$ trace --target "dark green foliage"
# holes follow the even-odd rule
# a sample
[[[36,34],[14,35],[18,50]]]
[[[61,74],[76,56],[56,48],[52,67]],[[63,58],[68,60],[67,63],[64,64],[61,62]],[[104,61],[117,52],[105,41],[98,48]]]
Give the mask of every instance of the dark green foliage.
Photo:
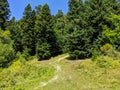
[[[10,21],[8,23],[7,21],[6,28],[6,29],[11,30],[12,28],[15,24],[15,17],[12,17]]]
[[[92,52],[97,51],[99,51],[99,48],[105,43],[102,39],[104,38],[102,37],[103,27],[104,25],[111,26],[110,22],[108,22],[107,17],[109,17],[109,16],[111,12],[116,13],[118,12],[116,11],[115,10],[115,6],[117,6],[117,4],[116,0],[86,0],[84,7],[85,5],[85,18],[87,19],[85,19],[87,23],[87,32],[89,35],[89,37],[88,37],[90,40],[90,45],[92,49],[91,52],[93,54]]]
[[[72,59],[79,59],[88,58],[92,56],[95,61],[96,57],[102,53],[99,48],[107,43],[111,43],[110,44],[117,49],[120,49],[120,36],[119,32],[120,26],[119,28],[120,18],[120,4],[115,0],[85,0],[85,3],[81,0],[69,0],[68,5],[69,3],[69,10],[66,16],[63,14],[62,10],[58,10],[58,12],[55,16],[51,15],[50,10],[48,5],[46,4],[43,6],[40,5],[36,6],[34,10],[33,11],[30,4],[28,4],[25,8],[25,10],[24,10],[22,19],[21,19],[17,21],[16,22],[14,17],[9,21],[8,22],[10,12],[9,7],[7,0],[4,0],[0,1],[0,26],[3,30],[7,29],[11,32],[10,36],[13,41],[11,44],[12,41],[4,40],[1,39],[0,46],[1,44],[1,49],[4,47],[3,52],[1,52],[0,53],[2,57],[0,57],[2,63],[8,56],[10,56],[10,52],[12,52],[11,55],[12,54],[9,60],[7,58],[5,62],[5,66],[10,62],[12,61],[12,57],[15,49],[15,53],[20,52],[25,59],[29,58],[31,56],[37,55],[39,59],[39,60],[44,59],[48,59],[53,56],[63,53],[69,53]],[[7,53],[6,54],[2,53],[4,52],[7,51]],[[6,47],[8,47],[8,52],[6,48]],[[1,32],[1,36],[2,38],[2,34]],[[14,47],[14,50],[13,49],[12,47]],[[113,51],[112,54],[114,54]]]
[[[64,15],[62,11],[62,10],[58,10],[58,11],[55,17],[58,18],[64,17],[62,16]]]
[[[50,12],[49,6],[46,4],[45,4],[42,9],[41,11],[37,16],[35,27],[36,33],[36,52],[39,59],[43,59],[50,58],[52,56],[57,55],[57,52],[58,46],[56,42],[57,41],[56,39],[55,32],[53,30],[53,23],[52,16]],[[43,50],[44,49],[46,50]],[[42,55],[44,56],[41,56]]]
[[[83,3],[81,0],[69,0],[69,11],[67,16],[68,20],[68,22],[66,26],[67,30],[68,44],[69,52],[72,58],[77,59],[89,57],[95,53],[92,52],[97,51],[99,51],[100,47],[106,42],[103,41],[103,37],[102,34],[104,25],[106,25],[111,28],[113,28],[111,22],[110,23],[107,19],[107,17],[109,17],[111,12],[117,14],[118,14],[120,7],[119,9],[119,5],[116,0],[86,0],[84,4]]]
[[[101,38],[103,29],[103,25],[109,25],[109,21],[108,23],[106,18],[110,15],[110,12],[115,12],[114,7],[115,7],[115,3],[117,4],[116,0],[87,0],[85,4],[85,9],[86,7],[85,13],[86,19],[88,24],[89,30],[92,30],[90,29],[89,29],[90,28],[94,29],[93,30],[91,36],[91,43],[95,43],[96,45],[95,41],[99,38]],[[101,43],[103,42],[98,42]],[[114,6],[113,4],[114,2]]]
[[[27,52],[31,55],[35,55],[35,32],[34,28],[36,17],[34,9],[33,11],[32,9],[30,5],[31,4],[28,4],[25,9],[24,13],[22,14],[24,15],[21,21],[22,24],[21,25],[22,41],[23,53],[25,49],[25,53],[27,49]]]
[[[83,28],[84,24],[85,24],[83,18],[84,20],[84,13],[83,15],[84,9],[84,8],[82,0],[69,0],[69,10],[67,15],[68,23],[67,23],[69,27],[68,28],[68,33],[70,33],[70,34],[76,30],[79,30]]]
[[[23,51],[22,42],[22,36],[21,32],[20,21],[16,22],[14,22],[16,23],[12,25],[10,29],[11,35],[11,37],[14,43],[13,42],[13,46],[16,52],[20,51],[21,53]]]
[[[88,48],[90,47],[89,44],[89,39],[91,39],[86,37],[88,37],[88,33],[87,33],[85,28],[83,27],[85,26],[84,17],[83,18],[84,14],[84,8],[82,0],[70,0],[69,3],[69,11],[67,16],[68,18],[68,29],[67,27],[68,31],[68,43],[69,41],[68,45],[70,56],[74,59],[78,59],[87,57],[91,54],[88,53],[90,52]]]
[[[69,0],[69,9],[68,16],[68,20],[72,20],[74,24],[76,22],[77,24],[77,19],[81,18],[79,16],[82,10],[83,11],[84,10],[83,5],[83,4],[82,0]]]
[[[39,45],[37,45],[36,49],[37,55],[41,61],[41,59],[49,59],[51,56],[50,49],[50,45],[46,43],[40,44],[42,43],[39,44],[40,43],[36,43]]]
[[[13,46],[16,53],[19,51],[22,52],[23,51],[22,42],[22,38],[21,27],[20,27],[22,23],[21,24],[21,20],[17,21],[15,21],[15,17],[14,17],[8,22],[7,29],[10,30],[11,34],[11,36],[10,36],[13,41]]]
[[[67,19],[66,15],[63,14],[62,10],[58,10],[58,12],[55,17],[54,22],[54,30],[56,34],[57,40],[58,45],[59,43],[59,48],[58,49],[60,53],[65,52],[67,51],[64,49],[66,46],[66,42],[65,38],[66,34],[65,31],[66,33],[65,27],[67,23]]]
[[[9,4],[7,0],[0,0],[0,27],[1,29],[5,29],[5,23],[8,21],[10,12],[9,8]]]
[[[87,30],[77,30],[75,31],[70,35],[69,40],[69,49],[70,53],[69,51],[71,57],[74,59],[81,59],[89,57],[91,55],[90,51],[91,47],[89,44],[89,40],[90,42],[89,38],[86,37],[88,37],[86,31]]]
[[[38,15],[42,9],[42,6],[40,5],[36,6],[35,9],[36,15]]]

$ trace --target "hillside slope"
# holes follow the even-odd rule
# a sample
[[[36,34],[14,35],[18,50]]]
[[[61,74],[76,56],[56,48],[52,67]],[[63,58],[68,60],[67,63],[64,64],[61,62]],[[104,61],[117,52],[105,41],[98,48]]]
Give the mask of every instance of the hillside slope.
[[[107,69],[98,67],[96,64],[89,59],[83,60],[69,60],[66,58],[70,55],[66,54],[64,54],[50,59],[50,60],[45,61],[41,61],[33,60],[28,62],[24,62],[19,60],[15,62],[7,69],[1,70],[0,75],[0,90],[119,90],[120,88],[120,67],[119,67],[112,69]]]

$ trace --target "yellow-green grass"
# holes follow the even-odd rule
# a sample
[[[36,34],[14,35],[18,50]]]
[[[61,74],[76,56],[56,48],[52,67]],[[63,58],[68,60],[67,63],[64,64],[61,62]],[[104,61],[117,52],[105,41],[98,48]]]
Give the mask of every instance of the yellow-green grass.
[[[51,65],[48,66],[46,63],[42,63],[34,61],[24,62],[20,62],[22,61],[18,60],[14,62],[9,68],[3,69],[0,73],[0,90],[32,90],[38,85],[39,85],[40,82],[46,81],[50,79],[55,74],[55,70],[53,66]]]
[[[120,90],[120,67],[115,67],[117,68],[111,69],[99,68],[96,64],[89,59],[85,59],[87,60],[78,60],[74,61],[66,60],[62,60],[60,63],[62,71],[60,72],[59,77],[60,75],[59,79],[52,83],[47,85],[48,86],[43,87],[40,89],[38,90]]]
[[[3,90],[120,90],[120,67],[119,65],[116,67],[112,69],[110,68],[101,68],[94,62],[89,59],[81,60],[72,60],[64,59],[62,58],[69,55],[67,54],[63,54],[65,55],[60,55],[56,57],[53,57],[49,60],[43,61],[37,61],[37,59],[31,60],[33,61],[24,62],[20,62],[20,60],[17,61],[12,64],[8,69],[0,70],[0,89]],[[40,86],[40,85],[42,82],[49,82],[45,86]],[[59,76],[54,80],[51,82],[48,81],[50,81],[55,75]],[[56,69],[55,66],[59,66],[60,70],[56,73]],[[4,85],[5,88],[3,88]],[[18,76],[17,74],[18,72]],[[26,75],[27,73],[27,77]]]

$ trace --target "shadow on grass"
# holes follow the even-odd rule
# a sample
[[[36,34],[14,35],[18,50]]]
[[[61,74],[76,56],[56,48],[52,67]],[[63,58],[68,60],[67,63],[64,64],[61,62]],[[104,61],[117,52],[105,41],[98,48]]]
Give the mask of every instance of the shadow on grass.
[[[50,61],[50,59],[38,59],[38,61],[41,61],[39,62],[44,61]]]
[[[85,58],[75,59],[75,57],[70,57],[70,56],[66,58],[67,60],[72,61],[83,61],[89,58]]]

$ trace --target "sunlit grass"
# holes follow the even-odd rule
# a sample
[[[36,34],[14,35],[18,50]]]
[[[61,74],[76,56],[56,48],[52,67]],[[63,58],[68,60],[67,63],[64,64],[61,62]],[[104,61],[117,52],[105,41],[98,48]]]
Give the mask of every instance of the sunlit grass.
[[[45,61],[37,61],[37,59],[35,59],[31,61],[26,62],[19,60],[15,62],[7,69],[0,70],[0,89],[7,90],[33,90],[36,88],[34,87],[39,87],[37,90],[120,90],[120,67],[119,65],[114,68],[102,68],[98,66],[95,62],[91,61],[91,59],[81,60],[70,60],[66,59],[60,60],[60,59],[69,54],[63,54],[65,55],[60,55],[49,60]],[[50,79],[54,77],[56,70],[54,66],[55,63],[55,65],[57,64],[61,67],[61,71],[57,72],[58,76],[58,79],[55,80],[42,87],[39,86],[41,82],[46,82],[50,80]],[[120,60],[116,61],[119,62],[119,61]]]
[[[15,90],[13,89],[17,90],[15,89],[26,90],[33,90],[33,88],[37,86],[37,84],[38,86],[40,82],[45,81],[49,79],[55,74],[55,70],[53,66],[49,65],[49,66],[45,64],[41,63],[26,62],[24,61],[18,60],[14,62],[9,68],[3,69],[0,73],[0,88],[4,90],[4,89],[7,90]]]
[[[89,59],[85,60],[78,60],[74,61],[68,60],[62,60],[60,63],[62,67],[60,68],[62,68],[62,72],[60,74],[60,78],[55,82],[50,84],[45,87],[42,88],[42,90],[119,90],[120,88],[120,67],[117,67],[113,69],[107,69],[98,67],[96,64]]]

